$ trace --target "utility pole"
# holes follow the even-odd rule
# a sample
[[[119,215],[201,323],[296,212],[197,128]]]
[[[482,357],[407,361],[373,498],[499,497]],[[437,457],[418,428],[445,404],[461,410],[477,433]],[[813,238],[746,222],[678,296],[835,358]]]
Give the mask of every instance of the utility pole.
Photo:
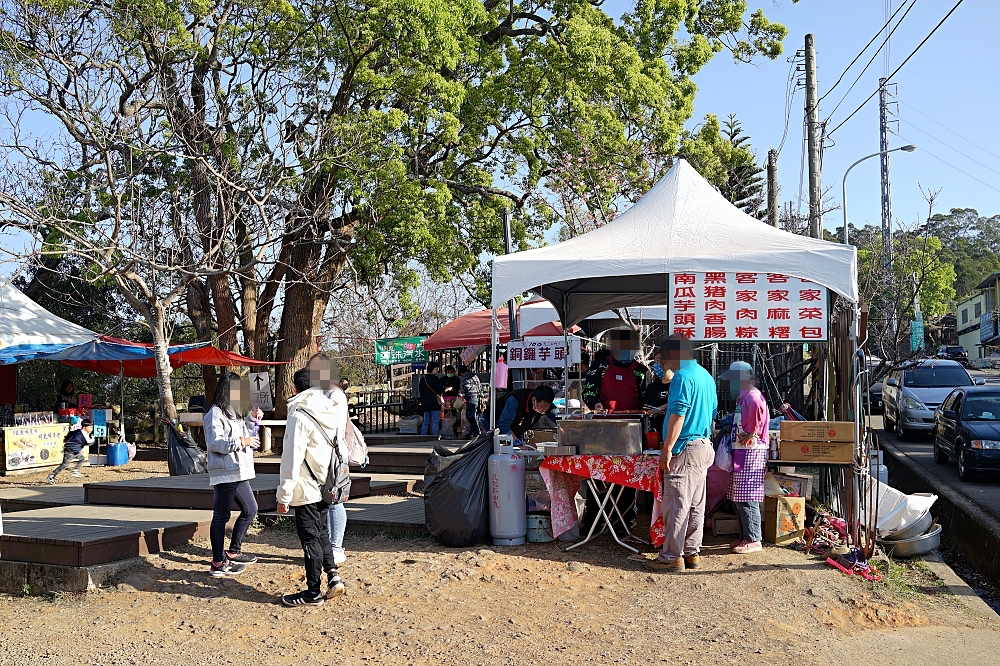
[[[806,34],[805,39],[805,70],[806,82],[805,109],[807,121],[808,172],[809,176],[809,207],[810,235],[815,238],[822,238],[822,195],[821,172],[821,130],[818,109],[818,85],[816,67],[815,41],[813,34]]]
[[[886,78],[880,78],[879,99],[879,131],[881,158],[880,156],[881,201],[882,246],[883,250],[883,267],[887,272],[892,269],[893,257],[892,223],[891,212],[891,192],[888,147],[888,122]]]
[[[779,211],[778,208],[778,192],[777,167],[778,153],[776,149],[772,148],[768,151],[767,166],[767,216],[768,224],[774,227],[778,226]]]

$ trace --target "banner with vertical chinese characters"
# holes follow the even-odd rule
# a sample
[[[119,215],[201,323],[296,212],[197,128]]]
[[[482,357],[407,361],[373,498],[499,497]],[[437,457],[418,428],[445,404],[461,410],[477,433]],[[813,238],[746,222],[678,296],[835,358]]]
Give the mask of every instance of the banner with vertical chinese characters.
[[[828,314],[828,289],[807,280],[776,273],[740,273],[689,272],[669,274],[669,331],[700,341],[755,342],[805,342],[827,340]]]
[[[569,351],[565,348],[563,336],[542,336],[527,338],[521,341],[510,342],[507,346],[507,363],[510,368],[564,368],[566,355],[569,354],[569,364],[574,365],[580,362],[581,358],[580,338],[573,336],[568,337]]]

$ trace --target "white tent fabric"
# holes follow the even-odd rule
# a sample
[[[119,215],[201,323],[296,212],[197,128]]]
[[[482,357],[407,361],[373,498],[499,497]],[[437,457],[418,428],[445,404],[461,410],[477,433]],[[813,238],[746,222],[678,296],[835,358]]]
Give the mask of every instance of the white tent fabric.
[[[56,316],[29,298],[10,283],[0,287],[0,349],[15,347],[45,345],[75,345],[87,343],[98,337],[95,333],[83,327]]]
[[[683,160],[678,160],[668,174],[631,208],[602,228],[551,246],[495,257],[493,265],[492,304],[498,308],[511,298],[530,290],[540,294],[554,304],[565,324],[574,324],[597,312],[624,306],[662,305],[665,299],[668,273],[684,271],[705,272],[777,272],[814,281],[856,303],[858,297],[856,248],[792,234],[763,223],[737,209]]]

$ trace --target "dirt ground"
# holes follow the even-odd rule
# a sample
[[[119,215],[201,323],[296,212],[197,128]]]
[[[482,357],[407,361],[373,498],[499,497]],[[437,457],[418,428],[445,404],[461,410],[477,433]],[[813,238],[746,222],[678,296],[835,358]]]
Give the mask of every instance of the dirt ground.
[[[424,537],[347,533],[348,561],[341,568],[348,594],[317,609],[283,608],[278,595],[301,588],[304,577],[298,540],[287,522],[253,531],[244,549],[260,558],[239,578],[221,580],[208,577],[209,543],[203,540],[154,558],[119,585],[85,594],[48,597],[0,597],[0,664],[400,664],[687,664],[832,664],[876,658],[891,664],[995,663],[1000,637],[996,625],[974,614],[919,567],[894,574],[888,584],[874,585],[842,575],[813,557],[775,546],[749,557],[732,556],[721,544],[705,548],[702,569],[678,574],[649,575],[621,549],[603,538],[567,555],[554,544],[531,544],[520,548],[449,550]]]
[[[81,468],[82,478],[75,478],[70,475],[71,467],[60,474],[57,478],[57,485],[81,485],[86,482],[91,483],[113,481],[130,480],[169,475],[166,461],[133,461],[124,466],[116,467],[96,467],[85,466]],[[47,468],[37,473],[0,477],[0,487],[19,486],[32,486],[45,484],[47,476],[51,470]]]

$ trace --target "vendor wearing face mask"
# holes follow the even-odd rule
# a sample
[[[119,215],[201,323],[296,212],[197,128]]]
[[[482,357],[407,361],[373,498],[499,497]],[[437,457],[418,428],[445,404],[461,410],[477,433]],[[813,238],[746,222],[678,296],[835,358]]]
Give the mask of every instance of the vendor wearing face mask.
[[[498,420],[497,426],[501,434],[511,434],[520,441],[526,432],[532,429],[542,416],[554,417],[554,411],[553,407],[554,393],[550,386],[541,386],[534,389],[520,389],[512,392],[505,401],[503,409]]]
[[[610,355],[607,363],[595,363],[587,372],[584,380],[583,399],[590,409],[596,411],[606,410],[610,413],[628,411],[636,411],[641,409],[646,386],[647,368],[634,359],[638,345],[635,332],[628,330],[614,330],[609,333],[610,339]]]
[[[658,352],[654,357],[654,362],[652,366],[652,373],[655,380],[648,385],[643,396],[643,404],[653,408],[650,413],[650,427],[658,433],[662,432],[666,408],[668,401],[670,383],[674,372],[661,364],[660,354]]]

